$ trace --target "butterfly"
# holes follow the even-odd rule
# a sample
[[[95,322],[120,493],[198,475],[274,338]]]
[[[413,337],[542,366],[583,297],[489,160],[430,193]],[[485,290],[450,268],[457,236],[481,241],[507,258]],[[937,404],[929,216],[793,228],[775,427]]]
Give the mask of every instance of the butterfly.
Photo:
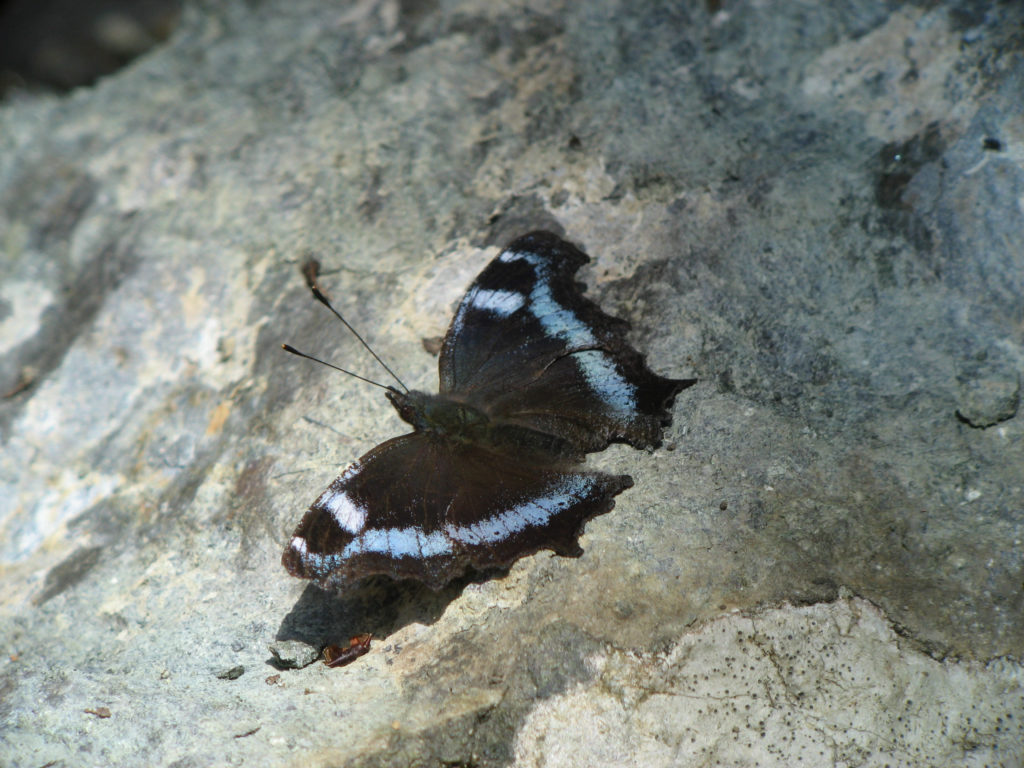
[[[630,476],[587,471],[580,466],[586,454],[603,450],[612,442],[624,442],[641,449],[659,446],[676,395],[697,380],[663,378],[649,370],[642,355],[626,342],[627,322],[608,315],[586,297],[573,276],[590,258],[579,249],[551,232],[535,231],[513,240],[477,277],[458,306],[440,350],[438,394],[386,387],[386,396],[413,431],[380,444],[350,466],[319,496],[302,518],[282,557],[283,566],[294,576],[310,579],[324,589],[342,589],[371,575],[417,580],[436,590],[465,572],[508,568],[516,559],[546,549],[571,558],[583,554],[578,539],[586,521],[613,508],[616,495],[634,484]]]

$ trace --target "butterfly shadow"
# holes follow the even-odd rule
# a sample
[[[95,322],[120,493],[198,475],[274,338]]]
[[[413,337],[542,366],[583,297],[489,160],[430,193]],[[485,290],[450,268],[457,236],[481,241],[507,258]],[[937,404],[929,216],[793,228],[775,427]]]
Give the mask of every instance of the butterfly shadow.
[[[376,576],[365,579],[341,593],[326,591],[310,583],[293,607],[283,618],[276,634],[276,641],[298,641],[317,648],[348,641],[349,636],[370,632],[376,638],[383,639],[412,623],[432,625],[469,584],[483,581],[501,575],[501,571],[472,572],[451,582],[437,592],[413,580],[396,581],[386,576]]]

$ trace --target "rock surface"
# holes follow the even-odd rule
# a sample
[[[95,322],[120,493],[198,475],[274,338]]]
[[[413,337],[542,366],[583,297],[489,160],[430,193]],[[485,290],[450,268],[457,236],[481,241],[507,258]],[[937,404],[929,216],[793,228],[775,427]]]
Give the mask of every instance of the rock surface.
[[[192,4],[169,41],[94,87],[60,98],[22,98],[0,107],[0,578],[0,761],[5,765],[621,765],[634,758],[648,765],[1018,765],[1024,758],[1024,423],[1017,408],[1024,360],[1024,56],[1024,11],[1016,4],[733,4],[312,2]],[[376,579],[339,598],[296,582],[279,567],[280,551],[305,508],[345,464],[403,427],[379,391],[284,355],[283,340],[376,377],[360,346],[308,298],[297,265],[311,252],[323,262],[323,286],[411,387],[433,388],[437,369],[421,340],[442,335],[463,289],[505,241],[532,228],[552,228],[583,246],[594,260],[582,276],[604,308],[633,322],[633,340],[660,374],[701,379],[680,396],[666,446],[648,455],[619,446],[590,459],[593,466],[635,477],[613,511],[588,523],[579,560],[533,555],[501,577],[439,591]],[[372,631],[372,651],[345,668],[277,669],[269,645],[340,643]]]

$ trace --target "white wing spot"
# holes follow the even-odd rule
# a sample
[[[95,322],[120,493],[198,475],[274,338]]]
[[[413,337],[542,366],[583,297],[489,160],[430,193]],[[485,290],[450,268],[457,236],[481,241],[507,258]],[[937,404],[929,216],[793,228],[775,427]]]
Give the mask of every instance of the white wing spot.
[[[469,304],[475,309],[490,312],[500,317],[507,317],[522,307],[525,302],[525,298],[521,293],[514,291],[479,289],[472,294]]]
[[[331,554],[309,552],[307,541],[302,537],[296,536],[291,539],[290,548],[299,554],[301,561],[315,574],[319,577],[327,575],[341,564],[341,558],[337,553]]]
[[[335,520],[342,529],[352,534],[359,534],[365,526],[367,515],[366,509],[355,502],[343,491],[333,491],[329,489],[318,502],[331,513]]]
[[[446,536],[440,532],[425,533],[421,530],[413,527],[396,529],[371,529],[345,547],[341,557],[346,558],[361,552],[369,552],[386,554],[394,558],[411,557],[423,558],[452,553],[451,545]]]
[[[572,348],[578,348],[596,345],[598,341],[585,324],[570,310],[559,305],[553,296],[548,281],[548,275],[543,274],[537,280],[531,294],[531,311],[541,324],[547,334],[563,340]]]
[[[513,251],[509,250],[505,250],[499,255],[498,260],[504,263],[509,263],[524,260],[533,265],[537,264],[539,260],[536,255],[528,252]]]
[[[599,395],[604,403],[617,412],[633,414],[637,406],[637,388],[622,375],[612,360],[604,352],[597,350],[586,350],[573,354],[576,362],[587,381]]]
[[[519,504],[487,519],[469,526],[448,526],[446,530],[449,538],[471,545],[479,545],[504,540],[529,527],[545,525],[552,517],[570,506],[577,500],[585,497],[593,489],[594,479],[590,477],[577,475],[568,477],[552,488],[544,495],[532,500],[526,500]]]

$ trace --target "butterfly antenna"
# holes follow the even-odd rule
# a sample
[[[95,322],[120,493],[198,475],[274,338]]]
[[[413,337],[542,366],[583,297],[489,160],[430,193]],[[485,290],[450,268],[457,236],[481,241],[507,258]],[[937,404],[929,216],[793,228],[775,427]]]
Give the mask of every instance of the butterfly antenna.
[[[309,258],[303,263],[301,270],[307,284],[315,298],[332,312],[345,326],[374,358],[406,392],[410,391],[405,384],[369,345],[344,317],[335,309],[320,289],[317,282],[320,264],[316,259]],[[359,379],[375,384],[386,389],[388,387],[332,365],[325,363],[324,364],[354,376]],[[297,351],[287,345],[283,345],[286,350],[303,357],[319,362],[324,362],[313,357]]]
[[[303,358],[308,359],[354,377],[362,381],[387,390],[387,386],[340,367],[327,362],[313,356],[300,351],[287,344],[282,344],[282,348],[286,351],[292,354]]]

